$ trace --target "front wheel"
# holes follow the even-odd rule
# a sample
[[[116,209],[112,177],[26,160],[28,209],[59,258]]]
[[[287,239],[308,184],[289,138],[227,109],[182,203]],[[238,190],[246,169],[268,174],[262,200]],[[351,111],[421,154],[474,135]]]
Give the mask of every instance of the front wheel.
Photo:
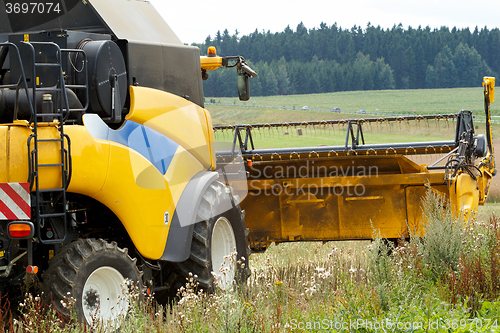
[[[235,259],[237,256],[237,245],[235,233],[230,221],[224,216],[220,216],[214,223],[211,234],[211,252],[210,250],[212,268],[211,273],[217,284],[223,289],[229,289],[237,274],[237,264]]]
[[[250,274],[248,263],[250,252],[247,239],[248,234],[240,207],[233,201],[228,187],[218,182],[214,182],[208,188],[204,194],[197,213],[199,222],[194,225],[190,255],[189,259],[183,262],[174,264],[173,270],[170,274],[170,285],[174,292],[186,283],[186,278],[193,276],[201,289],[211,293],[217,287],[223,289],[229,289],[234,283],[239,284],[244,283]]]
[[[101,239],[81,239],[68,245],[58,254],[49,261],[49,268],[43,275],[42,295],[45,302],[53,304],[58,312],[67,314],[68,310],[65,306],[68,302],[70,297],[75,300],[74,306],[79,320],[92,324],[96,319],[106,322],[125,317],[129,307],[130,298],[127,294],[131,285],[133,285],[140,290],[142,286],[141,281],[141,273],[136,265],[136,260],[129,257],[127,249],[120,249],[115,242],[109,243]]]

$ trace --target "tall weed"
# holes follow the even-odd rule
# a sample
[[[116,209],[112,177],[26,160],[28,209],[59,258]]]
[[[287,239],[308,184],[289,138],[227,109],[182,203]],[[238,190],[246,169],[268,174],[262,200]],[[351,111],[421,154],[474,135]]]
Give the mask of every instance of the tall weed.
[[[429,273],[428,276],[435,281],[443,279],[449,271],[456,271],[459,263],[459,259],[462,253],[464,246],[463,237],[463,228],[467,222],[461,217],[456,217],[452,211],[447,205],[446,199],[441,195],[429,189],[422,201],[422,219],[421,223],[423,227],[425,236],[424,238],[412,237],[412,242],[417,249],[422,261],[425,271]]]
[[[464,243],[465,250],[461,254],[457,271],[450,271],[445,280],[448,290],[447,299],[450,303],[455,304],[466,301],[469,305],[470,312],[474,314],[480,310],[482,301],[492,301],[498,299],[500,291],[500,232],[499,220],[494,214],[490,219],[488,223],[482,223],[478,222],[470,226],[465,232]]]

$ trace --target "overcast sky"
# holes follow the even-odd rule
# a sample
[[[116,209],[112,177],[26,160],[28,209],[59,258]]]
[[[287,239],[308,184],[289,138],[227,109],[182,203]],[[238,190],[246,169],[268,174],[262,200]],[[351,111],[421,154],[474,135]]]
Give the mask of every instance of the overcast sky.
[[[402,23],[405,28],[409,26],[416,29],[418,26],[436,28],[443,26],[462,28],[469,27],[472,32],[475,26],[493,28],[500,27],[500,1],[484,0],[480,1],[466,0],[348,0],[339,1],[331,0],[262,0],[240,1],[210,1],[192,0],[186,1],[150,0],[169,25],[184,43],[202,43],[209,34],[213,38],[217,32],[226,29],[233,35],[237,28],[241,35],[246,35],[256,30],[261,31],[282,32],[288,24],[294,30],[301,21],[308,29],[317,28],[324,21],[329,27],[336,22],[340,27],[349,29],[355,25],[365,28],[368,22],[375,26],[390,28],[395,24]]]

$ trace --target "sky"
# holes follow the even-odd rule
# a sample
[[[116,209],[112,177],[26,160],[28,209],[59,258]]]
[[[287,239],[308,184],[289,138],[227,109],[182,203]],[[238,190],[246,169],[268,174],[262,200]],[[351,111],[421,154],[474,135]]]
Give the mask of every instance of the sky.
[[[344,29],[349,29],[356,25],[365,29],[369,21],[374,26],[390,28],[402,22],[404,29],[409,26],[413,28],[424,27],[438,28],[442,26],[462,28],[469,27],[472,31],[477,25],[480,29],[486,26],[490,29],[500,27],[500,1],[485,0],[481,1],[465,0],[339,0],[262,0],[240,1],[209,1],[191,0],[187,1],[149,0],[184,44],[202,43],[209,34],[213,38],[219,30],[221,34],[226,28],[232,36],[237,29],[240,36],[250,34],[256,30],[261,31],[281,32],[289,25],[295,32],[297,25],[302,21],[307,29],[319,28],[321,21],[330,26],[335,23]]]

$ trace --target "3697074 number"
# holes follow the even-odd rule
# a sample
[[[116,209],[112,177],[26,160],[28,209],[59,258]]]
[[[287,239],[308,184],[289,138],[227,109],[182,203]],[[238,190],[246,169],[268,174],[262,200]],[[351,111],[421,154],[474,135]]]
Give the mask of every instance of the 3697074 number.
[[[55,3],[51,2],[31,2],[27,3],[5,3],[5,9],[7,14],[46,14],[55,13],[59,14],[61,11],[60,4],[59,2]]]

